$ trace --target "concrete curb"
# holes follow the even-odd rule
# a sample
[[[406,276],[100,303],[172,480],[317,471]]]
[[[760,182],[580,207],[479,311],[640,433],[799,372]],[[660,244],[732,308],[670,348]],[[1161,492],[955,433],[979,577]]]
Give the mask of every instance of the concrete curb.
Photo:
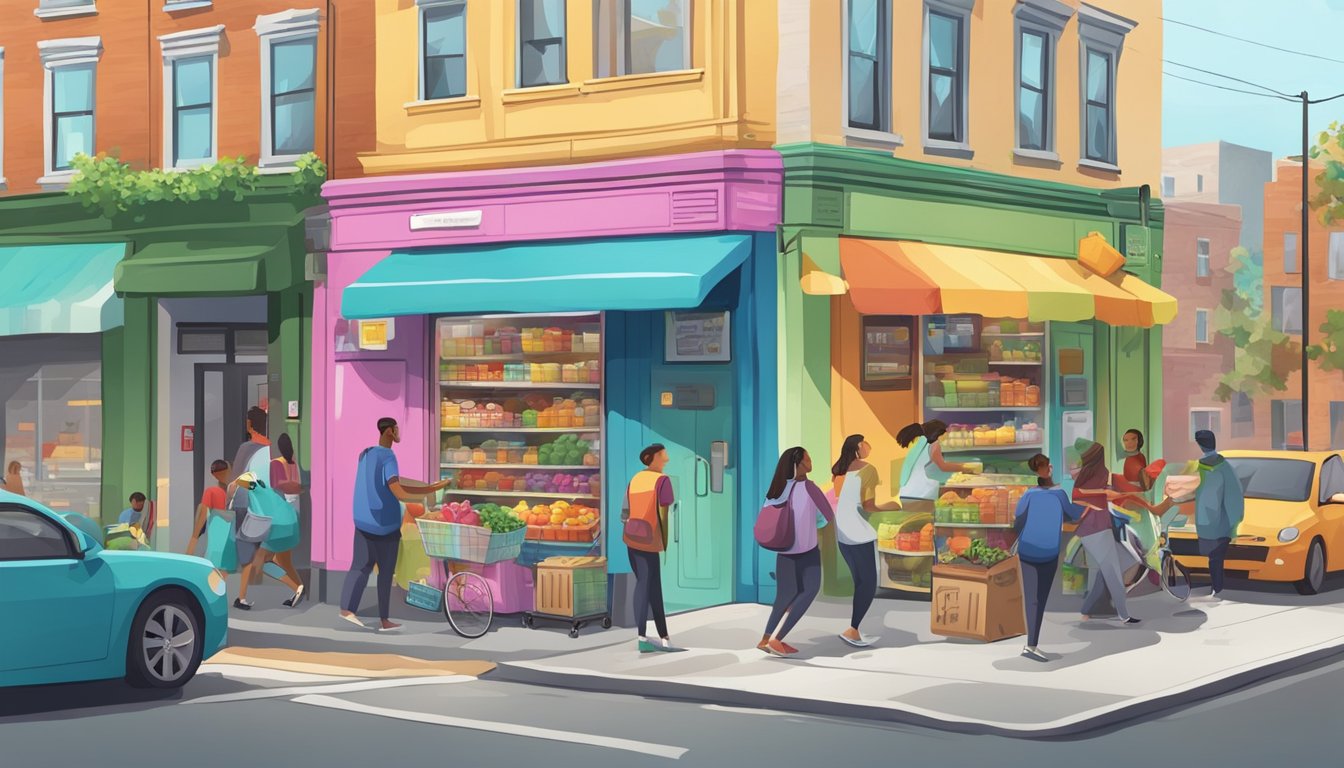
[[[1329,642],[1292,652],[1249,668],[1244,668],[1207,681],[1194,681],[1163,692],[1082,712],[1072,716],[1040,724],[995,722],[959,718],[897,703],[888,706],[759,693],[669,681],[539,669],[531,662],[501,662],[490,678],[497,680],[557,688],[773,710],[833,717],[846,717],[904,724],[969,735],[994,735],[1015,738],[1068,738],[1196,703],[1344,655],[1344,636]]]

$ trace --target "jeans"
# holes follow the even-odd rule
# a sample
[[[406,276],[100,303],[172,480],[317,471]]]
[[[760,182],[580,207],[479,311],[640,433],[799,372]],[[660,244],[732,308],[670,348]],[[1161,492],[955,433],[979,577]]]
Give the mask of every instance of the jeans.
[[[1110,529],[1082,537],[1082,543],[1086,553],[1089,570],[1088,579],[1088,589],[1082,609],[1083,615],[1090,615],[1102,598],[1108,594],[1121,620],[1129,618],[1126,601],[1127,594],[1123,581],[1120,565],[1119,545]]]
[[[1201,552],[1207,555],[1208,559],[1210,576],[1212,583],[1212,590],[1215,594],[1220,592],[1224,589],[1225,570],[1224,566],[1230,544],[1230,538],[1208,539],[1200,538],[1199,543],[1199,548]]]
[[[1026,620],[1028,629],[1027,646],[1033,648],[1037,646],[1048,599],[1058,567],[1058,558],[1045,563],[1038,563],[1021,560],[1021,567]]]
[[[636,580],[634,598],[635,615],[638,622],[639,637],[646,637],[646,629],[649,612],[652,610],[655,626],[661,638],[669,638],[666,620],[661,579],[660,553],[629,549],[629,557]]]
[[[772,635],[787,610],[788,616],[776,637],[782,641],[802,617],[820,590],[822,574],[820,548],[814,548],[806,552],[794,555],[779,553],[777,557],[776,570],[777,594],[766,629],[766,635]]]
[[[356,529],[354,537],[354,550],[351,570],[347,576],[343,587],[342,608],[352,613],[357,612],[360,600],[375,564],[378,568],[377,589],[380,620],[388,620],[393,579],[397,561],[401,536],[400,530],[383,536],[372,534]]]
[[[851,545],[839,543],[840,552],[850,570],[854,584],[854,591],[851,627],[857,629],[871,606],[876,594],[878,584],[876,547],[875,543],[868,543]]]

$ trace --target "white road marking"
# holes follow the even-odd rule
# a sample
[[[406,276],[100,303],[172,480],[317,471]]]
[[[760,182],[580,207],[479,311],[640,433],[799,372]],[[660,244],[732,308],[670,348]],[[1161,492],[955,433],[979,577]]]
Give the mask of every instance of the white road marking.
[[[199,669],[198,674],[213,674],[235,679],[259,680],[286,683],[334,683],[360,681],[368,678],[356,675],[340,676],[316,674],[227,663],[205,663]]]
[[[710,704],[701,706],[702,710],[730,713],[774,717],[806,717],[798,713],[794,713],[765,709],[757,709],[745,707],[737,707],[721,705]]]
[[[364,705],[328,696],[308,694],[294,698],[294,702],[350,712],[440,726],[485,731],[499,734],[564,742],[632,752],[675,760],[680,759],[689,749],[617,738],[490,721],[477,720]]]
[[[183,703],[189,704],[209,704],[303,695],[313,692],[336,693],[347,693],[371,690],[475,682],[477,677],[456,675],[367,680],[327,685],[298,686],[264,689],[217,695],[188,700]]]

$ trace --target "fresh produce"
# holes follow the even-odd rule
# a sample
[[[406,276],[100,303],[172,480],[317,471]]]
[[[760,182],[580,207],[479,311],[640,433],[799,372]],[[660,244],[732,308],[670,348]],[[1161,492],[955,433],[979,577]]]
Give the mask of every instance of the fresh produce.
[[[1010,554],[1002,549],[990,546],[982,539],[976,539],[959,555],[974,564],[989,567],[995,565],[1009,558]]]
[[[962,555],[973,545],[973,541],[970,537],[964,536],[953,536],[948,541],[948,549],[955,555]]]
[[[495,533],[507,533],[525,527],[524,521],[514,514],[513,510],[493,504],[486,504],[481,506],[479,512],[481,524]]]

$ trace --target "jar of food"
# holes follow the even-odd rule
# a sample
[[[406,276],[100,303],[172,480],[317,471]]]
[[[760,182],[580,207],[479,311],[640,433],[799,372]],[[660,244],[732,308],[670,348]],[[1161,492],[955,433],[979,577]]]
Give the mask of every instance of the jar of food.
[[[1031,406],[1040,406],[1040,387],[1036,385],[1030,385],[1025,388],[1025,395],[1026,405]]]

